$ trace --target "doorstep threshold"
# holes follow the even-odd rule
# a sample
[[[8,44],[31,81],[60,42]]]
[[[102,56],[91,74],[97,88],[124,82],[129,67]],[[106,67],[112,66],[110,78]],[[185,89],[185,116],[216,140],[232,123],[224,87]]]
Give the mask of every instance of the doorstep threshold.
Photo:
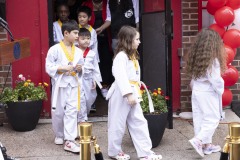
[[[107,122],[108,117],[107,116],[103,116],[101,117],[88,117],[88,120],[91,122]],[[42,119],[40,118],[38,123],[41,124],[51,123],[52,121],[52,119]]]

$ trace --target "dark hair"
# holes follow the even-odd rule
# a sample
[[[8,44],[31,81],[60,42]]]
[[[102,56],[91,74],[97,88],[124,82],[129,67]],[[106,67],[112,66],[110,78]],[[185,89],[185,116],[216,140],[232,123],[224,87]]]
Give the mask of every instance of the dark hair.
[[[91,34],[89,30],[85,28],[80,28],[78,36],[79,35],[80,36],[87,37],[91,37]]]
[[[77,13],[78,14],[81,12],[86,13],[88,16],[89,18],[92,14],[92,12],[91,8],[90,8],[87,6],[82,6],[78,8]]]
[[[136,57],[134,58],[139,59],[139,55],[137,50],[132,48],[133,40],[136,35],[137,35],[138,31],[137,32],[136,28],[129,26],[122,26],[118,34],[118,41],[116,50],[115,54],[117,54],[121,51],[124,51],[127,55],[130,60],[132,57]]]
[[[56,11],[57,13],[59,11],[60,7],[64,6],[65,7],[69,10],[69,7],[66,2],[61,2],[57,4]]]
[[[62,33],[64,36],[64,32],[67,31],[70,33],[71,31],[75,30],[79,30],[79,27],[76,21],[74,20],[70,20],[68,21],[63,23],[62,26]]]

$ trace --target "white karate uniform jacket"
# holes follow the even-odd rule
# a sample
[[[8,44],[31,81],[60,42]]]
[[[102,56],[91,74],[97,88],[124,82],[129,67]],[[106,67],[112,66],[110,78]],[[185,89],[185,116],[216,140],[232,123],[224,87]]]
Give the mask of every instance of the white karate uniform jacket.
[[[77,111],[78,101],[78,86],[81,80],[81,74],[77,74],[79,80],[72,76],[68,76],[64,74],[57,74],[57,70],[59,66],[66,66],[69,62],[66,57],[64,52],[60,44],[56,44],[50,48],[47,55],[46,59],[46,63],[45,65],[46,71],[51,78],[52,90],[52,123],[54,132],[56,137],[64,138],[66,140],[74,140],[77,136],[77,117],[78,109]],[[83,64],[83,53],[79,48],[75,47],[75,53],[73,63],[72,61],[74,67],[77,64]]]
[[[96,58],[98,62],[100,62],[98,50],[98,47],[97,34],[95,30],[95,29],[92,28],[91,33],[91,39],[89,47],[92,51],[96,53]]]
[[[208,70],[206,76],[204,76],[198,79],[192,79],[191,83],[192,89],[192,105],[193,117],[195,137],[196,137],[201,140],[202,140],[203,144],[212,143],[212,137],[218,125],[220,120],[223,118],[222,109],[222,95],[224,91],[224,82],[221,76],[220,66],[219,62],[216,58],[212,65]]]
[[[84,59],[83,71],[82,80],[81,101],[81,108],[80,112],[78,116],[78,122],[88,121],[87,115],[89,114],[91,107],[95,101],[97,96],[97,94],[96,89],[92,89],[94,80],[95,81],[102,82],[102,79],[98,63],[97,59],[96,54],[94,51],[90,50],[89,51],[87,55]]]
[[[152,154],[153,152],[151,151],[152,145],[149,135],[148,127],[147,122],[143,115],[141,107],[139,102],[134,106],[130,106],[127,101],[127,97],[123,97],[127,94],[132,93],[135,95],[137,95],[134,85],[130,84],[130,81],[135,81],[140,82],[140,67],[138,67],[138,73],[137,73],[132,60],[130,60],[124,52],[119,52],[116,56],[113,62],[112,72],[114,77],[115,77],[115,81],[112,85],[109,90],[106,98],[109,99],[108,112],[108,156],[115,156],[122,151],[121,145],[123,136],[125,132],[126,124],[127,124],[130,133],[137,153],[138,157],[142,157],[147,156]],[[137,96],[135,96],[136,100],[137,102]]]
[[[61,27],[58,22],[59,21],[55,21],[53,24],[53,37],[55,45],[57,43],[58,43],[63,40],[63,36],[62,32]]]

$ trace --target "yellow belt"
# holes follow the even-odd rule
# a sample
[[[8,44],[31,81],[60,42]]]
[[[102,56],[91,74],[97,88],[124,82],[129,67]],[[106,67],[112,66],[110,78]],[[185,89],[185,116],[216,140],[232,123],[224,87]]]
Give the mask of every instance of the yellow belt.
[[[132,84],[136,87],[139,97],[143,97],[142,96],[139,84],[141,84],[137,81],[129,81],[131,85]]]
[[[76,77],[74,78],[77,80],[78,84],[78,102],[77,109],[79,112],[80,108],[80,101],[81,97],[80,86],[77,75],[75,71],[71,71],[69,75],[70,76]],[[64,74],[67,72],[61,72],[59,71],[56,73],[60,74]]]

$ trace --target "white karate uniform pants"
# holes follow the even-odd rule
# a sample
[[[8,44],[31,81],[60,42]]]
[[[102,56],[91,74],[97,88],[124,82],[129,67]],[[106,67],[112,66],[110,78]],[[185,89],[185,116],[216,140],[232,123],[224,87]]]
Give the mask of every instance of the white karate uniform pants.
[[[219,95],[214,91],[203,91],[205,92],[198,91],[194,91],[193,89],[192,94],[192,106],[193,120],[195,137],[201,140],[202,140],[203,145],[204,144],[212,143],[212,138],[215,131],[219,123],[220,119],[219,102]]]
[[[90,111],[90,108],[89,110],[87,109],[86,98],[85,94],[83,90],[81,90],[81,100],[80,111],[78,113],[78,122],[84,122],[88,120],[88,115]]]
[[[125,132],[126,124],[127,124],[133,143],[137,152],[138,157],[142,157],[147,156],[153,154],[151,150],[152,146],[151,140],[149,136],[149,132],[147,122],[143,115],[142,110],[140,104],[138,104],[133,107],[127,104],[127,100],[121,96],[120,92],[116,89],[115,90],[112,96],[109,101],[108,116],[108,155],[111,156],[116,156],[119,152],[123,152],[121,147],[123,136]]]
[[[78,110],[77,112],[78,96],[78,87],[71,87],[69,84],[68,86],[63,88],[59,87],[58,96],[57,98],[56,109],[52,109],[52,124],[54,132],[56,137],[60,137],[65,139],[66,140],[74,140],[77,136],[77,116]]]

